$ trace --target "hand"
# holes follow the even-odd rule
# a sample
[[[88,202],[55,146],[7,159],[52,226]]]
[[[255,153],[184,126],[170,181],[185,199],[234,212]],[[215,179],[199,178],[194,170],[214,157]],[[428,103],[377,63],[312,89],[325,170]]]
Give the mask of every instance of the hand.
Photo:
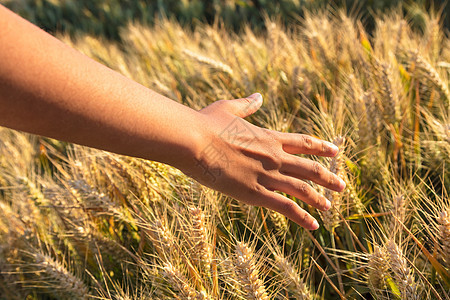
[[[198,148],[195,167],[187,173],[203,184],[250,205],[262,206],[279,212],[306,229],[316,230],[319,226],[316,220],[296,203],[275,191],[287,193],[321,210],[328,210],[331,204],[328,200],[309,185],[306,180],[314,182],[334,191],[342,191],[345,187],[344,181],[317,162],[296,156],[293,154],[308,154],[332,157],[338,153],[338,148],[332,144],[306,135],[290,133],[283,133],[257,127],[242,119],[256,112],[262,104],[262,98],[260,94],[254,94],[246,98],[218,101],[199,111],[203,122],[201,143]]]

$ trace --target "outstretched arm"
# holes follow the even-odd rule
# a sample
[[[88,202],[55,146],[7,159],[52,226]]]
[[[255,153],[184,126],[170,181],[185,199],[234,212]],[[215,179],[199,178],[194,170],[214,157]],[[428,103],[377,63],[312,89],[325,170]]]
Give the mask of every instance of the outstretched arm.
[[[123,154],[159,161],[174,166],[200,182],[246,203],[263,206],[278,211],[307,229],[316,229],[319,224],[293,201],[275,192],[280,191],[290,194],[321,210],[329,208],[328,201],[303,180],[310,180],[336,191],[341,191],[345,186],[344,182],[317,163],[292,155],[299,153],[327,156],[336,156],[337,148],[328,143],[305,135],[281,133],[260,128],[241,119],[255,112],[262,104],[261,96],[257,94],[242,99],[218,101],[200,111],[196,111],[160,95],[81,54],[0,5],[0,125],[28,132]]]

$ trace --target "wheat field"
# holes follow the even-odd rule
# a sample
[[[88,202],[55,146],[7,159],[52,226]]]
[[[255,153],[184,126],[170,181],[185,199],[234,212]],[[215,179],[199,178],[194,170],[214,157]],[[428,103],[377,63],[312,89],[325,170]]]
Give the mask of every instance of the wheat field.
[[[341,150],[333,159],[312,157],[343,178],[348,186],[342,194],[321,190],[332,203],[332,209],[323,214],[297,200],[300,205],[321,221],[317,231],[306,231],[277,212],[249,206],[202,186],[170,166],[70,144],[0,128],[0,299],[322,299],[450,299],[450,135],[449,104],[450,40],[438,13],[419,12],[424,21],[416,27],[399,11],[377,16],[374,30],[369,35],[358,18],[335,9],[305,14],[300,24],[286,28],[276,19],[265,18],[266,34],[256,34],[249,26],[234,34],[217,24],[187,29],[173,21],[161,19],[152,27],[132,23],[122,29],[120,43],[88,35],[58,36],[61,40],[98,61],[174,100],[199,109],[219,99],[235,99],[260,91],[264,99],[263,108],[248,120],[262,127],[287,132],[300,132],[334,142]]]

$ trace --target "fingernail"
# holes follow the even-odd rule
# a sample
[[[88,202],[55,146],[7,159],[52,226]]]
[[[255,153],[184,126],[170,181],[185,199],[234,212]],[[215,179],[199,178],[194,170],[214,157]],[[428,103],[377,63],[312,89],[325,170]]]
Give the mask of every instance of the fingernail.
[[[316,230],[320,227],[318,222],[316,221],[318,220],[314,220],[312,224],[312,230]]]
[[[326,143],[333,151],[338,152],[339,150],[339,148],[334,144],[330,142],[326,142]]]
[[[324,208],[325,210],[329,210],[331,207],[331,203],[327,198],[326,200],[325,207]]]
[[[255,93],[251,95],[247,98],[251,98],[258,102],[261,102],[263,99],[261,94],[259,93]]]
[[[344,180],[340,178],[339,180],[340,182],[340,187],[343,191],[344,188],[345,190],[346,184]]]

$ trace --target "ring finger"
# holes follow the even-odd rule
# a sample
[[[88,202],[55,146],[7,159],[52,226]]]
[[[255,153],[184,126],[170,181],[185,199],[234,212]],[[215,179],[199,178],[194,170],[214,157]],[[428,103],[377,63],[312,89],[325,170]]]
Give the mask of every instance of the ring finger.
[[[299,199],[308,204],[314,207],[323,211],[327,210],[331,207],[331,203],[324,196],[317,192],[314,188],[304,181],[290,176],[283,176],[280,178],[270,179],[266,186],[270,190],[284,192]]]

